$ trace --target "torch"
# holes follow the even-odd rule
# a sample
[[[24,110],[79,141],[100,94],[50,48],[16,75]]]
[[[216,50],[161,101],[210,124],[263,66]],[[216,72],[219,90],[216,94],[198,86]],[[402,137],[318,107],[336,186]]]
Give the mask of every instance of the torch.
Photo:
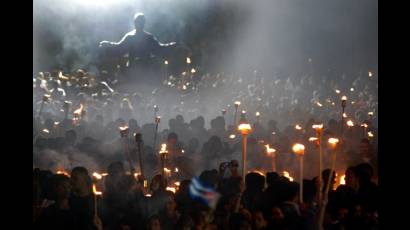
[[[299,156],[300,172],[300,188],[299,197],[300,203],[303,203],[303,159],[305,147],[303,144],[302,144],[297,143],[293,145],[292,149],[295,154]]]
[[[225,119],[226,112],[226,109],[222,109],[221,113],[222,111],[222,115]]]
[[[261,122],[260,121],[260,112],[256,112],[255,116],[256,116],[257,123]]]
[[[169,78],[168,77],[168,64],[169,64],[167,60],[164,61],[165,67],[165,79]]]
[[[234,104],[235,108],[234,119],[234,124],[232,125],[236,126],[236,121],[238,108],[241,103],[240,101],[235,101]]]
[[[154,152],[156,147],[156,143],[158,128],[160,121],[160,116],[156,116],[155,119],[155,124],[156,122],[154,136],[153,146],[153,150]]]
[[[276,157],[275,152],[277,151],[273,148],[270,148],[268,143],[266,146],[265,144],[266,150],[267,155],[272,157],[272,172],[276,172]]]
[[[157,117],[157,112],[159,111],[159,107],[156,105],[154,105],[154,118]]]
[[[242,173],[243,180],[245,180],[246,168],[246,158],[247,140],[247,136],[251,130],[251,125],[245,121],[243,123],[238,126],[238,131],[240,131],[242,135],[243,139],[242,137]]]
[[[363,127],[363,137],[366,137],[367,130],[368,126],[368,124],[364,122],[365,123],[361,124],[361,127]]]
[[[40,109],[38,115],[38,117],[41,117],[42,111],[43,111],[44,103],[48,102],[50,98],[50,95],[46,94],[45,93],[42,99],[41,106],[40,104]]]
[[[319,148],[319,191],[323,191],[322,190],[322,184],[323,186],[322,179],[322,169],[323,171],[322,161],[323,155],[322,150],[322,146],[321,142],[322,138],[323,124],[315,124],[311,126],[316,132],[317,144]],[[318,200],[319,206],[320,207],[322,203],[322,196],[321,192],[319,192],[318,196]]]
[[[341,137],[343,137],[343,133],[344,121],[345,110],[347,98],[346,96],[342,96],[341,101],[342,111],[342,115],[341,130]]]
[[[96,190],[96,185],[97,184],[93,183],[92,188],[93,188],[93,192],[94,196],[93,195],[94,200],[93,198],[94,204],[94,216],[96,217],[98,216],[97,207],[97,197],[98,195],[102,195],[102,192]]]
[[[328,201],[328,195],[330,187],[332,176],[333,178],[334,167],[335,169],[336,153],[336,148],[339,141],[339,139],[335,138],[329,138],[328,141],[329,144],[334,153],[333,154],[331,165],[331,169],[328,180],[326,188],[324,195],[323,205],[321,206],[319,216],[319,223],[320,229],[321,229],[323,225],[325,209]]]
[[[135,140],[137,144],[138,151],[138,155],[139,159],[140,169],[141,177],[144,178],[144,174],[142,158],[142,146],[143,144],[142,135],[143,134],[137,133],[133,136],[135,136]]]
[[[119,127],[120,133],[121,138],[122,138],[125,143],[125,145],[126,153],[130,168],[131,174],[133,174],[135,170],[132,164],[131,156],[129,148],[129,144],[128,139],[129,130],[128,126],[121,126],[123,127]]]
[[[63,107],[64,113],[64,119],[67,119],[68,117],[69,110],[72,103],[69,101],[64,101]]]
[[[161,144],[161,148],[159,154],[160,154],[161,168],[161,174],[164,181],[165,179],[165,159],[168,152],[167,147],[167,145],[165,144]]]

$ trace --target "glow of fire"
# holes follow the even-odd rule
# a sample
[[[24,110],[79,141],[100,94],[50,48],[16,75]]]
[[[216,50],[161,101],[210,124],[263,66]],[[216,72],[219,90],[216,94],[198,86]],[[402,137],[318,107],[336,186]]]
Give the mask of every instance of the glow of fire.
[[[369,77],[372,77],[372,72],[369,71],[368,74]]]
[[[128,126],[120,126],[119,129],[120,131],[124,131],[128,129]]]
[[[75,113],[73,114],[81,115],[82,112],[84,108],[83,104],[80,104],[80,108],[79,108],[73,112]]]
[[[354,90],[354,88],[350,88],[350,91],[353,92]]]
[[[231,139],[233,139],[237,136],[234,134],[233,134],[229,135],[230,140]]]
[[[369,117],[370,116],[373,116],[373,112],[368,112]]]
[[[238,106],[242,103],[239,101],[235,101],[234,104],[236,106]]]
[[[190,57],[187,57],[186,59],[186,63],[189,64],[191,63],[191,61]]]
[[[295,154],[302,155],[304,154],[305,146],[303,144],[297,143],[292,146],[292,150]]]
[[[180,182],[178,181],[174,183],[175,185],[179,187],[180,186]]]
[[[43,129],[42,131],[45,133],[49,134],[51,132],[47,129]]]
[[[102,173],[101,176],[102,176],[105,177],[103,176],[108,176],[108,173]]]
[[[164,62],[165,65],[168,65],[168,61],[166,59]]]
[[[145,197],[151,197],[151,194],[145,194]]]
[[[370,137],[374,137],[373,133],[370,131],[368,133],[369,138]]]
[[[322,107],[323,106],[320,102],[316,102],[316,104],[318,107]]]
[[[246,110],[242,110],[241,112],[242,114],[246,114]]]
[[[328,142],[334,149],[339,141],[339,139],[335,138],[330,138],[329,137]]]
[[[176,188],[174,187],[166,187],[167,192],[168,191],[172,191],[170,192],[176,193]]]
[[[316,130],[317,131],[323,129],[323,124],[315,124],[311,126],[313,127],[312,128]]]
[[[283,171],[283,176],[287,178],[291,181],[295,180],[293,178],[293,177],[290,176],[289,172],[285,171]]]
[[[175,172],[179,172],[178,168],[175,168]]]
[[[137,177],[141,174],[139,173],[134,173],[134,177],[137,178],[139,178]]]
[[[171,170],[167,168],[164,168],[164,171],[167,173],[171,173]]]
[[[353,127],[354,125],[354,124],[352,120],[348,120],[347,123],[347,124],[349,127]]]
[[[347,96],[342,96],[341,99],[342,101],[346,101],[347,100]]]
[[[96,195],[102,195],[102,192],[96,190],[96,186],[97,185],[93,184],[93,193]]]
[[[159,153],[161,154],[168,153],[167,149],[167,145],[165,144],[161,144],[161,148]]]
[[[344,112],[342,116],[344,117],[342,118],[347,118],[347,114],[345,113]]]
[[[316,141],[319,139],[316,137],[310,137],[309,140],[311,142]]]
[[[191,73],[196,73],[196,72],[195,68],[192,68],[191,71]]]
[[[238,127],[238,131],[241,131],[242,134],[248,134],[248,133],[251,129],[251,125],[247,123],[243,124],[240,124]]]
[[[338,94],[340,94],[340,90],[336,89],[335,92]]]
[[[66,176],[70,177],[70,174],[63,170],[59,170],[55,173],[58,174],[62,174]]]
[[[260,116],[260,112],[256,112],[255,116],[256,115],[258,118]]]
[[[296,130],[302,130],[302,127],[298,124],[296,124],[295,127]]]
[[[270,148],[268,143],[266,146],[265,144],[266,151],[268,155],[272,155],[277,151],[273,148]]]
[[[341,185],[345,185],[346,184],[345,180],[345,176],[347,175],[343,175],[340,177],[340,181],[339,184]]]
[[[364,123],[360,126],[366,128],[369,126],[365,123]]]
[[[96,172],[95,172],[91,175],[94,177],[98,180],[101,180],[102,179],[102,175]]]

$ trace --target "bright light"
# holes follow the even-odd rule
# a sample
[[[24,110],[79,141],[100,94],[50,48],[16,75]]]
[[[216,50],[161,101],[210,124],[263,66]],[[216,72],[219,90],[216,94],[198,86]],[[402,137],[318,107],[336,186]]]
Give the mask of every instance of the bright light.
[[[368,74],[369,77],[372,77],[373,76],[372,72],[369,71]]]
[[[311,126],[313,127],[312,128],[316,130],[320,130],[323,129],[323,124],[315,124]]]
[[[237,136],[233,134],[229,135],[230,140],[231,139],[233,139]]]
[[[373,134],[370,130],[368,133],[368,136],[372,138],[373,137],[375,136]]]
[[[247,124],[240,124],[238,127],[238,131],[242,131],[240,132],[244,135],[248,134],[251,129],[251,125],[246,123]]]
[[[234,104],[236,106],[238,106],[242,103],[239,101],[235,101]]]
[[[296,130],[302,130],[302,127],[298,124],[296,124],[295,127]]]
[[[95,172],[92,174],[94,178],[95,177],[97,180],[101,180],[102,179],[102,175],[96,172]]]
[[[168,65],[168,61],[166,59],[164,62],[165,65]]]
[[[336,89],[335,92],[338,94],[340,94],[340,90]]]
[[[302,144],[297,143],[292,146],[292,150],[295,154],[302,155],[304,154],[305,146]]]
[[[309,140],[311,142],[316,141],[319,139],[316,137],[310,137]]]
[[[316,104],[318,107],[322,107],[323,106],[320,102],[316,102]]]
[[[191,60],[188,56],[186,59],[186,63],[189,64],[191,63]]]
[[[347,99],[347,96],[342,96],[341,100],[344,101],[348,100]]]
[[[258,112],[257,111],[255,115],[258,117],[260,116],[260,113]]]
[[[354,90],[354,88],[350,88],[350,91],[353,92]]]
[[[329,137],[328,142],[334,149],[339,141],[339,139],[335,138],[330,138]]]
[[[353,127],[354,125],[354,124],[352,120],[348,120],[347,123],[347,124],[349,127]]]
[[[196,73],[196,71],[193,67],[191,70],[191,73]]]

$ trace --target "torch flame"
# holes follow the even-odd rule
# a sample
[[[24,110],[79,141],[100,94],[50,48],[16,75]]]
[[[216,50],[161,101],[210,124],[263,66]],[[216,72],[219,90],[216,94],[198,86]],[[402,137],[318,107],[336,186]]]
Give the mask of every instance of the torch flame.
[[[248,134],[251,129],[251,125],[247,123],[243,123],[245,124],[240,124],[238,127],[238,131],[242,131],[240,132],[245,135]]]
[[[170,192],[176,193],[176,188],[174,187],[166,187],[167,192],[168,191],[172,191]]]
[[[179,172],[178,168],[175,168],[175,172]]]
[[[70,174],[64,170],[59,170],[55,173],[58,174],[62,174],[66,176],[70,177]]]
[[[238,106],[242,103],[239,101],[235,101],[234,104],[236,106]]]
[[[119,129],[120,131],[124,131],[128,129],[128,126],[120,126]]]
[[[92,174],[94,178],[95,177],[97,180],[101,180],[102,179],[102,175],[96,172],[95,172]]]
[[[354,125],[354,124],[352,120],[348,120],[347,123],[347,124],[349,127],[353,127]]]
[[[283,171],[283,176],[287,178],[291,181],[295,180],[293,178],[293,177],[290,176],[289,172],[285,171]]]
[[[361,127],[368,128],[368,127],[367,123],[363,123],[361,126]]]
[[[231,139],[233,139],[237,136],[234,134],[233,134],[229,135],[230,140]]]
[[[191,73],[196,73],[196,72],[195,68],[192,68],[191,71]]]
[[[368,73],[369,78],[370,77],[372,77],[372,72],[370,70]]]
[[[315,124],[311,126],[313,127],[312,128],[316,130],[317,131],[323,129],[323,124]]]
[[[316,137],[310,137],[309,140],[311,142],[316,141],[319,139]]]
[[[180,182],[178,181],[174,183],[176,186],[180,186]]]
[[[320,102],[316,102],[316,103],[318,107],[322,107],[323,106]]]
[[[328,142],[334,149],[339,141],[339,139],[335,138],[330,138],[329,137]]]
[[[165,65],[168,65],[168,61],[166,59],[164,62]]]
[[[336,89],[335,91],[338,95],[340,92],[340,90]]]
[[[343,118],[347,118],[347,114],[345,113],[342,114]]]
[[[189,64],[191,63],[191,61],[190,57],[187,57],[186,59],[186,63]]]
[[[97,192],[96,186],[97,185],[93,184],[93,193],[96,195],[102,195],[102,192],[98,191]]]
[[[302,127],[298,124],[296,124],[295,127],[296,130],[302,130]]]
[[[347,96],[342,96],[341,100],[344,101],[348,100],[347,99]]]
[[[167,145],[165,144],[161,144],[160,154],[168,153],[167,149]]]
[[[374,137],[373,133],[370,131],[368,133],[369,138],[370,137]]]
[[[256,115],[258,118],[260,116],[260,112],[256,112],[255,116]]]
[[[292,150],[295,154],[302,155],[304,154],[305,146],[302,144],[297,143],[292,146]]]
[[[339,181],[340,185],[345,185],[346,184],[345,180],[345,176],[347,175],[342,175],[340,178],[340,183]]]
[[[266,146],[265,144],[266,151],[268,155],[272,155],[273,157],[273,154],[277,151],[273,148],[270,148],[268,143]]]
[[[81,114],[84,108],[83,104],[80,104],[80,108],[78,108],[78,109],[74,111],[74,114],[78,115],[82,115]]]

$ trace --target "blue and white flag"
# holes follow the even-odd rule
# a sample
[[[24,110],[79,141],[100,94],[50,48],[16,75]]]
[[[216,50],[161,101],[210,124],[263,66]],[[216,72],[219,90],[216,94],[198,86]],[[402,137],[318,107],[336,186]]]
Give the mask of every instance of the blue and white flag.
[[[213,189],[213,188],[205,186],[197,177],[194,177],[191,182],[189,186],[189,193],[191,197],[191,198],[200,200],[201,201],[213,209],[215,209],[215,208],[220,197],[220,194]]]

